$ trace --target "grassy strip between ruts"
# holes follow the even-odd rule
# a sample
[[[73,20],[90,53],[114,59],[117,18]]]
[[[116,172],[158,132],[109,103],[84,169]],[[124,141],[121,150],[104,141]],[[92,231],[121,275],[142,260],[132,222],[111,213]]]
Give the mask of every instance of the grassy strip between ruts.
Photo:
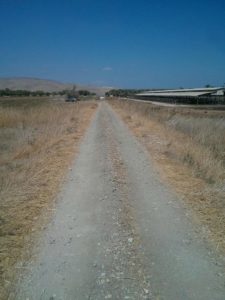
[[[213,111],[198,111],[185,108],[177,108],[161,107],[149,104],[123,100],[111,100],[109,103],[119,114],[128,125],[133,132],[146,147],[149,151],[154,162],[161,175],[176,191],[180,197],[184,199],[184,203],[188,205],[194,212],[193,216],[196,222],[200,223],[202,226],[204,237],[209,238],[218,249],[225,253],[225,174],[225,113]]]
[[[66,103],[60,102],[48,101],[43,103],[32,105],[14,105],[0,108],[0,224],[0,299],[7,299],[9,290],[15,271],[14,267],[16,262],[20,259],[26,248],[30,248],[32,242],[29,238],[30,234],[40,229],[46,225],[38,223],[43,211],[50,210],[61,183],[66,173],[77,150],[79,142],[90,122],[92,116],[97,106],[95,102]]]

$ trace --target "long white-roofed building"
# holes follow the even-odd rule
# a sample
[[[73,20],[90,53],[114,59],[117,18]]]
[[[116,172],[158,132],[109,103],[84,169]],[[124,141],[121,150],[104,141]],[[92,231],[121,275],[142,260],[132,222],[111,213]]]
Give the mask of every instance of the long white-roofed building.
[[[142,93],[136,94],[136,98],[145,100],[175,103],[180,103],[201,104],[210,104],[221,103],[225,104],[225,96],[224,98],[225,93],[225,89],[221,87],[212,87],[214,88],[209,87],[211,88],[205,88],[183,89],[160,90],[154,90],[146,91]]]

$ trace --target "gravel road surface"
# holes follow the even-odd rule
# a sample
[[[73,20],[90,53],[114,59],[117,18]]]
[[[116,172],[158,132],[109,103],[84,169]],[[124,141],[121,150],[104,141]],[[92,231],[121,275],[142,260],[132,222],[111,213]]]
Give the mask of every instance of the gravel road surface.
[[[55,213],[48,227],[43,234],[36,248],[37,257],[27,265],[25,274],[20,278],[15,299],[53,300],[114,299],[131,299],[184,300],[188,299],[209,300],[225,300],[225,280],[223,264],[207,246],[200,237],[199,231],[192,225],[187,211],[169,188],[161,181],[150,160],[149,155],[109,106],[105,102],[101,103],[81,145],[79,153],[57,202]]]

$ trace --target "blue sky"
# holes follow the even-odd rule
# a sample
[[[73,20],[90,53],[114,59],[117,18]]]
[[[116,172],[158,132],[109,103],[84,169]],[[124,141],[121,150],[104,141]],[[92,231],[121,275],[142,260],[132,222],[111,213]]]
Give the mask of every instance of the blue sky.
[[[141,88],[162,87],[166,88],[203,86],[208,83],[216,86],[225,84],[225,0],[211,1],[207,0],[171,1],[163,0],[159,1],[143,0],[136,1],[130,0],[63,0],[0,0],[0,77],[31,77],[46,78],[66,82],[72,82],[103,86],[110,86],[132,88]]]

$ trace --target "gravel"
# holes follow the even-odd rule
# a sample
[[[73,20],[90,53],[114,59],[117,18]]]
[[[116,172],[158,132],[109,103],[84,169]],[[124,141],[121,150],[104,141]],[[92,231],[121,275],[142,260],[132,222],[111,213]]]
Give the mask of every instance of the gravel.
[[[28,271],[21,275],[16,292],[15,299],[56,299],[71,300],[96,299],[160,299],[173,300],[177,299],[216,300],[225,300],[224,273],[223,264],[201,239],[199,232],[191,223],[186,211],[174,194],[161,180],[153,167],[148,154],[118,117],[106,103],[101,103],[94,119],[82,142],[80,153],[73,166],[68,179],[58,199],[54,216],[36,246],[36,258],[28,264]]]

